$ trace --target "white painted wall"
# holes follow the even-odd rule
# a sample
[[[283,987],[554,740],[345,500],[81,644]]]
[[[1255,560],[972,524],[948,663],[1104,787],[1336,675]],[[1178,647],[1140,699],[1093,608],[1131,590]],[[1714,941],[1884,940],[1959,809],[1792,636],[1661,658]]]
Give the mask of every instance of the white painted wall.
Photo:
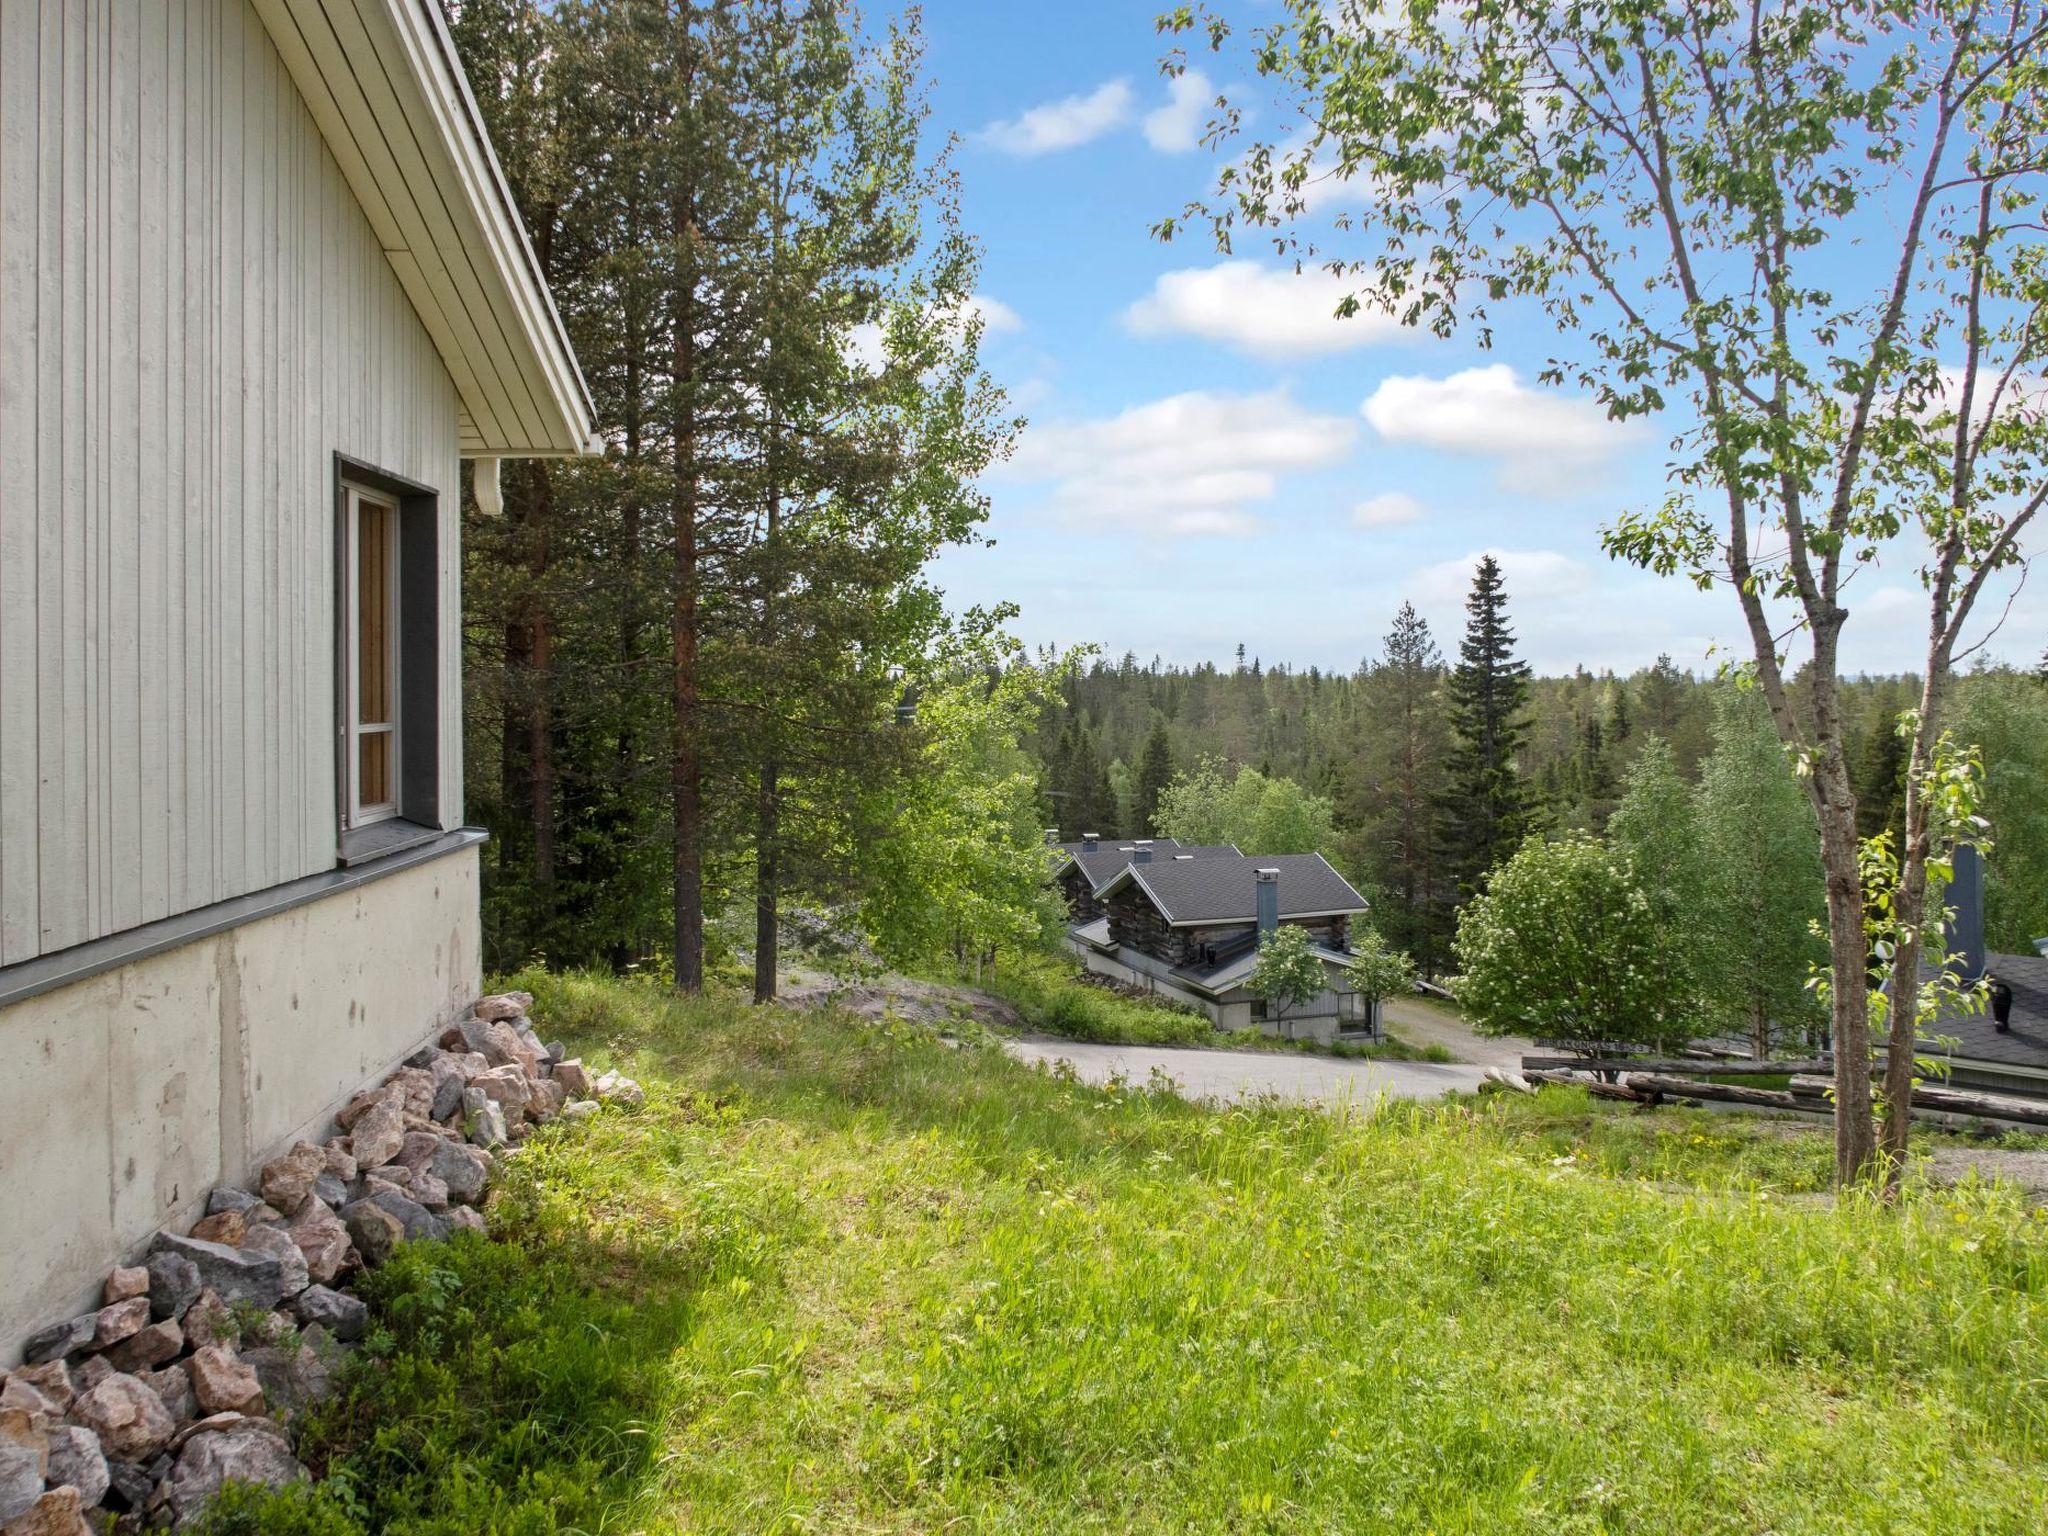
[[[460,823],[457,396],[446,369],[248,0],[0,0],[0,967],[334,866],[333,455],[337,451],[442,491],[441,812],[446,826]]]
[[[361,887],[0,1010],[0,1144],[5,1153],[0,1202],[0,1369],[14,1362],[23,1336],[92,1306],[108,1267],[133,1257],[159,1227],[195,1217],[215,1183],[240,1181],[297,1136],[323,1134],[336,1108],[467,1008],[479,990],[478,856],[470,847]]]

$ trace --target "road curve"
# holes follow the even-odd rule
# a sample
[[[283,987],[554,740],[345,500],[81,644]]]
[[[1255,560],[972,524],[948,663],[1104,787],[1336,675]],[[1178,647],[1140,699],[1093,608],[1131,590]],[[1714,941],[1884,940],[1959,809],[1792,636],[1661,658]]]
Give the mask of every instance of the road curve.
[[[1185,1098],[1221,1102],[1271,1095],[1287,1101],[1326,1105],[1369,1105],[1378,1098],[1432,1099],[1448,1091],[1474,1091],[1482,1078],[1482,1068],[1472,1065],[1347,1059],[1295,1052],[1226,1050],[1100,1044],[1039,1037],[1006,1040],[1005,1050],[1024,1062],[1068,1061],[1083,1081],[1102,1085],[1117,1075],[1142,1085],[1156,1069],[1170,1078]]]

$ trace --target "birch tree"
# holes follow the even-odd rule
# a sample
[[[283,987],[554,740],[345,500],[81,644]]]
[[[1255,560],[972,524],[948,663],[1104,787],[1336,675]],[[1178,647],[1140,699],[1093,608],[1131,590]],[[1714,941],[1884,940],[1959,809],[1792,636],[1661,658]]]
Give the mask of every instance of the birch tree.
[[[1907,934],[1920,932],[1931,849],[1924,798],[1952,672],[1992,576],[2023,558],[2022,537],[2048,495],[2039,373],[2048,285],[2040,244],[2048,129],[2041,50],[2048,28],[2045,0],[1838,0],[1827,5],[1711,0],[1340,0],[1288,0],[1285,18],[1250,35],[1249,68],[1302,113],[1303,130],[1285,145],[1257,145],[1223,171],[1217,198],[1159,226],[1163,237],[1202,222],[1224,247],[1253,230],[1287,254],[1355,279],[1341,311],[1383,310],[1414,326],[1490,340],[1495,324],[1536,307],[1558,332],[1548,380],[1591,389],[1617,419],[1660,415],[1670,438],[1668,501],[1620,515],[1606,534],[1611,554],[1730,593],[1780,738],[1800,746],[1822,837],[1830,950],[1831,1035],[1837,1059],[1836,1175],[1843,1184],[1898,1164],[1906,1133],[1920,946],[1909,939],[1891,956],[1893,1009],[1868,984],[1854,794],[1845,754],[1839,659],[1859,573],[1877,562],[1918,576],[1925,649],[1909,742],[1905,834],[1891,901]],[[1161,25],[1230,48],[1229,23],[1185,6]],[[1874,1024],[1890,1050],[1882,1144],[1868,1078]],[[1344,182],[1364,212],[1333,219],[1313,208],[1326,181]],[[1788,686],[1793,640],[1811,656],[1811,687]]]

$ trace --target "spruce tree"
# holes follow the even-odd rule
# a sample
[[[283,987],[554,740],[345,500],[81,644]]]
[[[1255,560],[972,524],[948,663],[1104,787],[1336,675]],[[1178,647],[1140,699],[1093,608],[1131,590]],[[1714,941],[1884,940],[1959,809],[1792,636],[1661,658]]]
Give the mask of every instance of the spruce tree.
[[[1457,663],[1447,684],[1448,715],[1454,738],[1436,808],[1444,861],[1463,897],[1483,890],[1488,872],[1511,855],[1529,827],[1529,805],[1518,756],[1529,729],[1524,713],[1530,692],[1530,667],[1514,656],[1514,634],[1506,615],[1506,597],[1499,563],[1490,554],[1480,559],[1466,606],[1468,619]]]
[[[1402,604],[1384,640],[1380,660],[1368,669],[1356,729],[1359,743],[1345,797],[1346,816],[1363,830],[1358,863],[1384,899],[1374,922],[1390,942],[1409,953],[1425,973],[1436,974],[1448,960],[1452,910],[1440,870],[1432,807],[1450,745],[1441,697],[1444,663],[1427,623],[1409,602]]]
[[[1155,722],[1147,738],[1135,779],[1133,831],[1148,836],[1158,833],[1156,822],[1160,795],[1174,777],[1175,767],[1170,740],[1165,724],[1162,720]]]

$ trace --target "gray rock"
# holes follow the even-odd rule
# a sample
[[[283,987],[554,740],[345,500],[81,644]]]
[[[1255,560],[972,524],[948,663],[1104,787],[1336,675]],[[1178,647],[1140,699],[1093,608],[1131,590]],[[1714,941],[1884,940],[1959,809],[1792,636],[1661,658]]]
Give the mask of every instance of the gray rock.
[[[301,1342],[294,1347],[262,1346],[241,1352],[241,1364],[253,1370],[262,1388],[263,1399],[271,1413],[289,1421],[306,1407],[325,1399],[332,1390],[330,1372],[319,1352]]]
[[[217,1186],[210,1193],[207,1206],[207,1214],[212,1215],[230,1211],[245,1214],[261,1202],[258,1197],[246,1191],[230,1186]]]
[[[285,1295],[286,1273],[279,1255],[253,1248],[236,1249],[160,1231],[152,1242],[152,1254],[168,1252],[187,1258],[196,1268],[203,1285],[214,1290],[226,1302],[246,1301],[266,1311],[275,1308]]]
[[[185,1345],[182,1329],[176,1320],[167,1319],[149,1324],[105,1352],[105,1359],[119,1371],[136,1373],[161,1365],[181,1352]]]
[[[309,1287],[296,1298],[293,1305],[294,1316],[306,1327],[323,1327],[337,1340],[351,1342],[361,1338],[367,1326],[368,1311],[366,1304],[356,1297],[316,1284]]]
[[[244,1252],[258,1252],[274,1258],[279,1262],[281,1279],[278,1300],[269,1304],[273,1307],[303,1290],[310,1282],[311,1276],[307,1258],[289,1232],[267,1225],[253,1228],[248,1232]]]
[[[108,1459],[106,1465],[109,1476],[109,1487],[103,1498],[107,1505],[115,1510],[140,1512],[146,1504],[153,1489],[153,1483],[146,1468],[129,1462]]]
[[[460,1111],[465,1081],[453,1072],[439,1077],[430,1111],[430,1118],[438,1122],[446,1122]]]
[[[91,1312],[61,1323],[55,1324],[38,1331],[27,1339],[23,1347],[23,1360],[29,1364],[41,1364],[58,1359],[92,1344],[96,1333],[98,1312]]]
[[[445,1182],[429,1172],[421,1171],[414,1174],[410,1190],[410,1198],[430,1211],[443,1211],[450,1205],[449,1192]]]
[[[359,1200],[343,1208],[340,1214],[363,1263],[370,1268],[380,1267],[406,1235],[403,1222],[396,1216],[382,1208],[373,1197]]]
[[[54,1485],[68,1484],[78,1489],[82,1505],[88,1508],[98,1505],[107,1493],[110,1481],[107,1462],[95,1432],[81,1426],[65,1425],[49,1431],[48,1481]]]
[[[473,1086],[465,1089],[464,1098],[466,1133],[469,1141],[479,1147],[492,1149],[506,1145],[509,1133],[503,1109],[480,1089]]]
[[[423,1240],[444,1237],[448,1229],[446,1223],[420,1203],[406,1196],[387,1192],[381,1192],[370,1197],[370,1203],[385,1211],[401,1224],[404,1240]]]
[[[562,1111],[561,1118],[571,1122],[586,1120],[596,1115],[601,1107],[597,1100],[591,1099],[583,1099],[567,1102]]]
[[[199,1411],[185,1362],[177,1362],[159,1369],[139,1372],[136,1377],[155,1391],[174,1420],[181,1424],[187,1423],[197,1417]]]
[[[478,1000],[472,1011],[476,1018],[489,1021],[508,1020],[522,1016],[531,1008],[533,1000],[531,993],[515,991],[502,994],[488,995]]]
[[[44,1481],[43,1459],[30,1447],[0,1439],[0,1524],[12,1521],[32,1508],[43,1491]]]
[[[486,1233],[486,1222],[478,1211],[468,1206],[457,1205],[451,1208],[447,1217],[451,1235],[461,1231],[472,1231],[480,1235]]]
[[[207,1501],[228,1481],[278,1487],[310,1480],[310,1473],[296,1460],[282,1431],[264,1419],[239,1417],[196,1433],[184,1444],[166,1483],[166,1501],[179,1524],[194,1519]]]
[[[324,1172],[314,1182],[314,1196],[332,1209],[348,1201],[348,1184],[334,1173]]]
[[[446,1187],[451,1200],[464,1204],[475,1204],[481,1201],[486,1191],[493,1164],[490,1155],[479,1148],[461,1143],[443,1140],[435,1149],[426,1166],[426,1171],[441,1181]]]
[[[557,1041],[549,1042],[544,1047],[550,1069],[557,1065],[566,1058],[566,1045],[558,1039]]]
[[[158,1320],[181,1319],[203,1288],[199,1270],[191,1260],[180,1253],[164,1251],[152,1254],[148,1260],[149,1292],[152,1316]]]

